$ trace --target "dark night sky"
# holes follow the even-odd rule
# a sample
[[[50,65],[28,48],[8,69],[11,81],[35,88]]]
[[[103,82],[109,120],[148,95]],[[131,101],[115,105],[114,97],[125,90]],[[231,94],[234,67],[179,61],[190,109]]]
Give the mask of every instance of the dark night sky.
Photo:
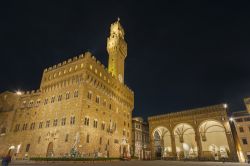
[[[164,1],[122,1],[72,1],[39,1],[12,1],[1,1],[0,10],[0,55],[1,59],[0,72],[0,91],[11,90],[29,90],[39,88],[40,81],[43,69],[89,50],[103,63],[107,66],[106,38],[108,37],[110,25],[119,15],[126,34],[125,38],[128,44],[128,54],[125,67],[125,83],[135,91],[135,106],[134,115],[144,117],[187,109],[227,102],[232,111],[244,109],[243,98],[250,96],[250,5],[236,1],[232,4],[228,1],[222,2],[206,2],[176,1],[172,2]]]

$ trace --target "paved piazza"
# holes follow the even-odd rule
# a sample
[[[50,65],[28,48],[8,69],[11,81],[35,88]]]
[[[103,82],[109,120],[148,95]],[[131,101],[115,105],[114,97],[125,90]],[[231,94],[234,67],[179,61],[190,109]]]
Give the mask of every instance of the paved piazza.
[[[102,162],[84,162],[86,163],[80,162],[64,162],[44,163],[33,162],[21,161],[16,161],[10,164],[11,165],[31,165],[29,166],[36,165],[56,165],[60,166],[77,165],[84,165],[89,166],[87,165],[96,166],[185,166],[224,166],[241,166],[248,165],[250,164],[240,163],[233,163],[225,162],[227,163],[217,162],[197,162],[185,161],[187,162],[181,161],[166,161],[157,160],[153,161],[122,161]]]

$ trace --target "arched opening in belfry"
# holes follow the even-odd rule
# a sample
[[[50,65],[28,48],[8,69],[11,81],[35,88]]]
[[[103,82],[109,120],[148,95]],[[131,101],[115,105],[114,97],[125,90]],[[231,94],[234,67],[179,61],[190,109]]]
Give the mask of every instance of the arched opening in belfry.
[[[207,158],[212,159],[218,160],[221,158],[228,158],[230,152],[226,134],[226,131],[224,127],[221,123],[214,120],[208,120],[203,122],[202,122],[200,126],[199,127],[199,131],[201,140],[202,150],[202,156]]]
[[[172,151],[171,142],[171,136],[169,130],[165,127],[158,127],[153,131],[154,147],[155,157],[158,159],[160,159],[171,156]]]
[[[190,125],[185,123],[180,123],[182,124],[178,124],[174,129],[174,133],[176,146],[176,151],[178,159],[189,159],[196,158],[198,155],[198,151],[197,144],[195,138],[195,132],[194,128]]]
[[[54,142],[50,142],[48,145],[47,152],[46,156],[49,157],[53,157],[54,156],[53,143]]]

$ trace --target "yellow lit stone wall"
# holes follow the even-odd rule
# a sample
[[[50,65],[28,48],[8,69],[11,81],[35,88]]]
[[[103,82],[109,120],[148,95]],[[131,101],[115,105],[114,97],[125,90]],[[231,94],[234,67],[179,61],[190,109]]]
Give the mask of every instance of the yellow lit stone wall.
[[[68,156],[72,148],[76,149],[82,157],[91,157],[98,152],[99,156],[119,157],[124,155],[124,153],[130,151],[132,126],[132,113],[134,106],[134,95],[133,91],[120,81],[117,76],[113,75],[89,52],[83,54],[48,68],[44,70],[39,91],[24,92],[18,98],[18,102],[13,104],[16,106],[6,114],[12,115],[13,120],[10,120],[11,125],[6,125],[11,132],[0,137],[1,145],[0,143],[1,155],[6,154],[11,146],[12,148],[11,153],[17,158],[45,156]],[[89,118],[89,123],[85,126],[85,118]],[[0,117],[4,117],[5,112],[1,110]],[[46,122],[50,120],[49,127],[46,127]],[[53,144],[53,148],[48,148],[49,144]],[[57,120],[57,125],[54,127],[55,120]],[[102,123],[106,125],[102,129]],[[98,122],[94,125],[94,120]],[[39,127],[41,121],[43,125]],[[0,119],[1,124],[4,120]],[[91,98],[88,96],[91,92]]]

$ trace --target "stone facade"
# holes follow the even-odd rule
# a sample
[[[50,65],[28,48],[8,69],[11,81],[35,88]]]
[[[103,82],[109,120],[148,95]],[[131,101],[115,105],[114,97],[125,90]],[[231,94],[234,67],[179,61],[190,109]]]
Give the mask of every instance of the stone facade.
[[[227,160],[237,161],[237,156],[234,142],[229,122],[226,104],[222,104],[206,107],[200,108],[162,115],[150,117],[148,118],[149,124],[149,130],[151,142],[152,158],[163,158],[192,159],[197,159],[219,160],[225,158],[229,159]]]
[[[88,52],[48,68],[44,70],[39,90],[27,92],[18,93],[5,92],[0,95],[0,125],[2,133],[0,139],[0,155],[4,155],[9,151],[17,158],[45,156],[68,156],[73,154],[77,154],[86,157],[93,157],[93,155],[113,157],[120,157],[130,154],[131,137],[132,127],[132,113],[134,106],[134,92],[125,85],[123,81],[124,73],[124,64],[127,46],[124,37],[124,31],[119,20],[111,25],[110,34],[107,45],[107,50],[109,53],[109,65],[107,70],[97,59]]]
[[[132,148],[132,155],[136,157],[139,157],[137,158],[143,160],[147,160],[151,159],[150,143],[149,136],[149,128],[148,123],[144,122],[142,118],[140,117],[136,117],[132,119]]]
[[[250,161],[250,114],[246,111],[241,111],[237,112],[234,112],[231,120],[234,125],[236,133],[235,138],[236,136],[236,142],[238,154],[240,161],[243,162]]]

